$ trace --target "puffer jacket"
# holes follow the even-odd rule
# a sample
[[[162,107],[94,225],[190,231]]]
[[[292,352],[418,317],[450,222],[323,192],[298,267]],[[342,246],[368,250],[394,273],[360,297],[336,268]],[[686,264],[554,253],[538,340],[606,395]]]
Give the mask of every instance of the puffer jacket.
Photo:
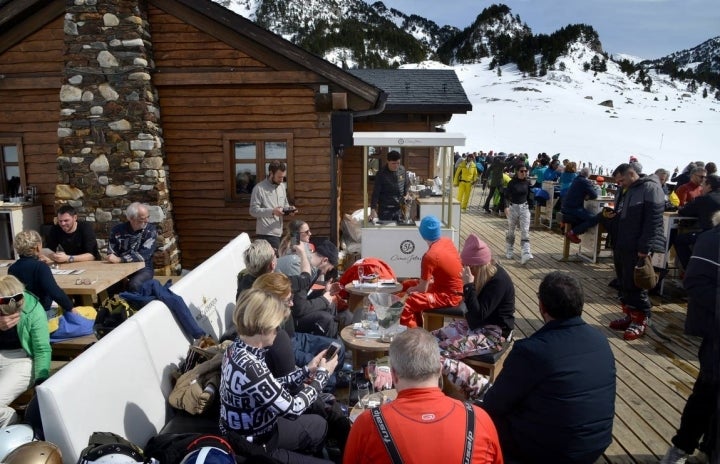
[[[644,252],[665,252],[665,238],[663,228],[664,196],[657,177],[653,174],[638,179],[631,185],[623,196],[619,221],[617,223],[617,234],[613,245],[616,250]]]

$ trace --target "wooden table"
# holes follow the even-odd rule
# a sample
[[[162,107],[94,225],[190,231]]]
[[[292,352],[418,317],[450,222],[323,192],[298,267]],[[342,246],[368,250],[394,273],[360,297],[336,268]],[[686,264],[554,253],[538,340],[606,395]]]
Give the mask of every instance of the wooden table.
[[[87,262],[65,263],[59,265],[59,270],[83,270],[78,274],[54,274],[53,276],[61,289],[70,296],[77,295],[81,297],[82,305],[91,306],[107,297],[107,289],[145,266],[144,262],[119,263],[115,264],[104,261],[85,261]],[[0,275],[6,275],[8,266],[1,266]],[[89,280],[90,284],[78,283],[78,279],[84,281]],[[1,261],[0,264],[11,263],[15,261]]]
[[[52,351],[52,360],[71,360],[76,357],[88,348],[98,341],[98,340],[95,334],[91,334],[85,336],[77,337],[57,342],[51,343]]]
[[[353,326],[348,325],[341,331],[340,336],[347,348],[352,351],[352,356],[353,368],[357,369],[361,364],[361,362],[367,359],[375,359],[388,353],[390,343],[380,341],[380,339],[375,339],[360,337],[356,337]]]

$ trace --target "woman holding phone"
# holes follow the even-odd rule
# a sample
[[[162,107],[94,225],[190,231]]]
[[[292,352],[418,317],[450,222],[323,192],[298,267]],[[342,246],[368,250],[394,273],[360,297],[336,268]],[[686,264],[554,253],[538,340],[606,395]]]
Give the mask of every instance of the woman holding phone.
[[[252,288],[243,292],[238,300],[233,318],[238,334],[237,339],[227,349],[222,362],[220,389],[220,429],[236,449],[265,454],[284,463],[323,463],[327,461],[313,457],[322,447],[328,428],[326,420],[316,414],[303,414],[317,398],[337,364],[337,355],[329,360],[325,359],[326,349],[321,352],[307,365],[283,377],[274,378],[264,361],[266,348],[273,344],[277,329],[289,315],[289,309],[281,299],[266,291]],[[302,387],[298,394],[292,395],[287,388]]]

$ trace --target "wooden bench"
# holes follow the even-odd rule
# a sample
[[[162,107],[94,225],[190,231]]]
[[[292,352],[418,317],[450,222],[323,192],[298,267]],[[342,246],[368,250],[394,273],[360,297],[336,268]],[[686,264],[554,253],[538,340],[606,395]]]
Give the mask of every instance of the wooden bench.
[[[455,307],[446,307],[434,309],[422,312],[423,326],[426,330],[431,332],[441,328],[445,325],[445,317],[456,319],[459,318],[464,319],[466,310],[464,302],[460,305]]]
[[[91,346],[98,341],[98,340],[95,334],[91,334],[85,336],[73,338],[52,343],[52,360],[71,360],[76,357]]]
[[[572,261],[578,261],[581,259],[576,255],[573,257],[570,256],[570,250],[571,242],[567,236],[567,235],[573,227],[571,223],[564,221],[563,214],[560,212],[556,212],[556,221],[559,224],[563,239],[563,251],[561,256],[556,260],[565,262]]]
[[[489,377],[490,382],[494,382],[502,369],[505,359],[511,348],[512,342],[512,332],[507,342],[501,351],[497,352],[463,358],[462,361],[471,366],[477,372]],[[423,311],[422,315],[423,319],[423,326],[426,330],[431,331],[442,328],[445,324],[445,318],[449,318],[456,319],[460,318],[464,319],[466,310],[464,302],[459,307],[448,307],[435,309],[428,311]]]

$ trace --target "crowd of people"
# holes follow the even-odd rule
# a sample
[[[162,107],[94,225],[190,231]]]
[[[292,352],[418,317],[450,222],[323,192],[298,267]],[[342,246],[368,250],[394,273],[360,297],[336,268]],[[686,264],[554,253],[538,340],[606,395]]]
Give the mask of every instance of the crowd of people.
[[[421,259],[418,279],[405,281],[399,323],[407,328],[389,343],[390,376],[398,398],[358,415],[353,425],[334,394],[347,355],[338,333],[350,320],[338,277],[339,251],[329,240],[311,242],[311,225],[295,217],[299,212],[288,200],[284,182],[287,166],[271,161],[267,177],[252,188],[249,212],[257,218],[256,237],[243,254],[245,268],[237,277],[236,305],[229,328],[222,338],[228,344],[219,367],[216,412],[219,433],[237,453],[284,463],[429,462],[444,460],[478,463],[594,463],[611,444],[616,394],[615,359],[606,335],[583,320],[584,293],[580,280],[566,272],[549,272],[537,288],[537,314],[544,324],[527,338],[514,340],[516,290],[513,278],[479,234],[470,232],[460,250],[441,233],[442,222],[432,214],[421,219],[417,230],[428,249]],[[698,448],[715,458],[718,421],[715,405],[719,383],[720,345],[718,286],[720,271],[720,182],[713,163],[694,163],[672,175],[664,169],[646,175],[637,159],[621,164],[611,173],[615,187],[613,206],[593,215],[584,209],[583,201],[597,197],[604,180],[587,167],[541,153],[532,164],[526,155],[477,153],[457,157],[454,179],[462,209],[467,211],[473,187],[490,188],[482,207],[487,213],[502,212],[507,219],[505,259],[515,256],[516,229],[520,231],[520,264],[532,261],[530,223],[538,185],[547,179],[558,183],[559,209],[571,227],[566,237],[576,244],[590,227],[601,223],[609,233],[622,316],[608,324],[630,342],[644,336],[652,315],[649,289],[634,278],[637,264],[654,253],[666,253],[662,214],[673,209],[683,216],[698,218],[699,230],[672,237],[689,299],[686,332],[701,337],[700,373],[663,464],[681,463]],[[44,248],[38,232],[23,232],[14,240],[19,259],[0,280],[0,427],[18,419],[9,405],[20,393],[48,377],[50,353],[45,320],[53,300],[69,313],[75,303],[56,286],[47,264],[100,259],[95,237],[71,207],[62,207]],[[128,220],[111,230],[107,262],[143,261],[146,266],[129,278],[129,288],[136,290],[152,277],[152,257],[157,236],[147,205],[132,203],[125,212]],[[399,220],[409,183],[398,152],[391,151],[375,182],[370,217],[382,220]],[[505,350],[513,344],[494,383],[464,363],[467,358]],[[431,333],[423,328],[422,312],[447,307],[460,309],[462,317]],[[468,401],[454,399],[442,392],[443,381],[457,387]]]

